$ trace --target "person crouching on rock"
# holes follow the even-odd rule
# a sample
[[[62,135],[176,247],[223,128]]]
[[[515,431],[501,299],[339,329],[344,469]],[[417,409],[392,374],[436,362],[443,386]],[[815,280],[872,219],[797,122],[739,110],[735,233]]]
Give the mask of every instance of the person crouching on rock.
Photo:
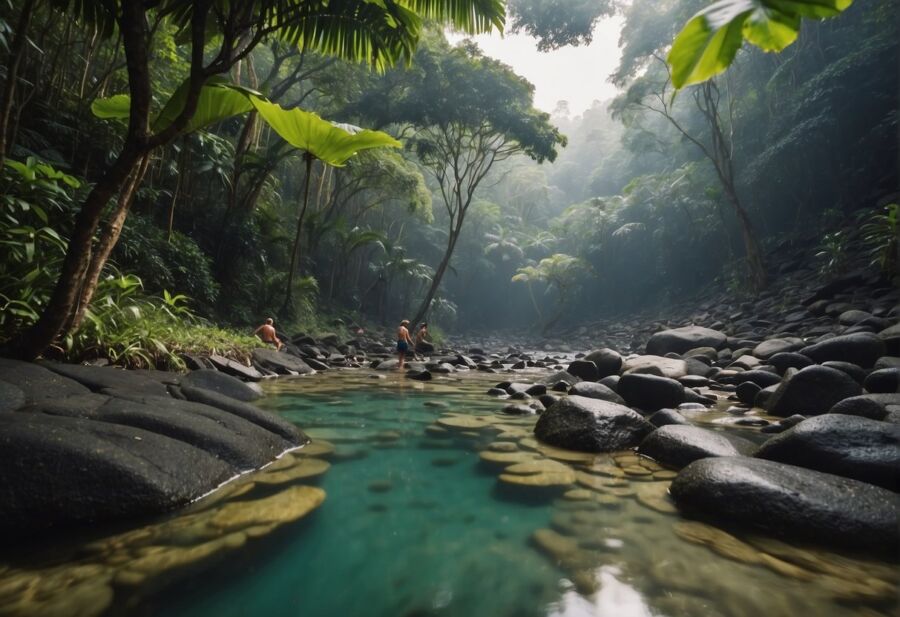
[[[273,318],[267,318],[264,324],[259,327],[255,330],[254,334],[260,338],[263,342],[275,345],[277,350],[280,351],[283,346],[283,344],[278,337],[275,329],[273,325]]]
[[[419,327],[415,337],[415,354],[418,359],[419,354],[424,354],[430,351],[432,346],[426,339],[428,334],[428,327],[426,322],[423,322]]]
[[[403,370],[405,361],[406,354],[410,347],[413,343],[408,329],[409,321],[404,319],[401,322],[397,332],[397,350],[399,363],[398,370]]]

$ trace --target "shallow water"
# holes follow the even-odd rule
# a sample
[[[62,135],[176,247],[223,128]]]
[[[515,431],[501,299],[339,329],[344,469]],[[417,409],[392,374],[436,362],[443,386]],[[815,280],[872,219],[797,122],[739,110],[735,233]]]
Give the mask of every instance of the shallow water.
[[[364,372],[333,373],[269,383],[262,405],[299,424],[313,439],[313,445],[182,513],[126,533],[88,543],[75,541],[63,561],[0,568],[0,615],[49,615],[48,607],[63,607],[58,615],[142,615],[239,617],[246,616],[600,615],[613,617],[743,615],[892,615],[897,609],[896,567],[760,538],[738,537],[679,517],[666,496],[669,472],[629,452],[590,457],[543,447],[531,438],[533,419],[496,415],[504,403],[482,395],[498,376],[476,375],[421,384],[393,374],[376,379]],[[545,471],[550,487],[518,486],[500,480],[524,477],[480,458],[516,458]],[[325,502],[308,514],[296,505],[318,495],[315,485],[326,491]],[[722,413],[710,412],[696,421],[724,429]],[[32,593],[33,602],[10,602],[17,594]],[[39,582],[10,585],[29,574]]]

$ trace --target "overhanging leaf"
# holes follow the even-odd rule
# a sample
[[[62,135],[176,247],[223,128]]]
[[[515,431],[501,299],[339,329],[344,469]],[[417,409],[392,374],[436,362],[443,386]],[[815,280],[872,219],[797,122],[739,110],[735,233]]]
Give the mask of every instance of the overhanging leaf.
[[[296,108],[287,110],[260,97],[251,96],[252,103],[263,119],[284,139],[293,146],[308,153],[330,165],[341,166],[356,153],[366,149],[381,147],[402,147],[399,142],[386,133],[362,129],[354,133],[325,120],[313,113]]]
[[[724,71],[731,65],[738,50],[745,40],[767,52],[780,51],[794,42],[799,34],[801,18],[822,19],[836,16],[848,8],[854,0],[719,0],[690,19],[675,39],[667,59],[671,67],[673,85],[677,89],[705,81]]]
[[[128,119],[130,111],[130,96],[126,94],[118,94],[105,98],[99,98],[93,101],[91,108],[92,113],[97,117],[103,119]]]

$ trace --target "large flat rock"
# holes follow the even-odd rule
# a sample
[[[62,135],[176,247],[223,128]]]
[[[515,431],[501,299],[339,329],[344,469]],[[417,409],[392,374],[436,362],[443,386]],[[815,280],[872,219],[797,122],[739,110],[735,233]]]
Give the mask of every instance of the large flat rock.
[[[78,382],[48,370],[36,364],[15,360],[0,358],[0,381],[10,384],[18,388],[23,394],[27,404],[49,399],[58,399],[77,394],[88,394],[90,390]]]
[[[138,428],[80,418],[56,417],[41,413],[17,413],[0,414],[0,535],[10,539],[23,531],[74,524],[98,523],[118,519],[143,517],[167,511],[190,502],[230,478],[235,472],[224,461],[187,443]]]
[[[622,366],[623,373],[629,373],[652,374],[675,379],[682,377],[688,374],[689,370],[686,360],[669,358],[653,355],[642,355],[627,358]]]
[[[212,369],[199,369],[191,372],[181,378],[180,384],[210,390],[239,401],[248,402],[262,398],[262,393],[257,384],[249,385],[236,378]]]
[[[53,372],[78,382],[93,391],[100,391],[107,388],[112,388],[145,394],[161,396],[167,395],[166,386],[158,380],[148,376],[147,371],[137,371],[127,370],[111,367],[102,367],[52,362],[43,362],[41,366]],[[178,377],[174,372],[171,376],[171,382],[176,384]]]
[[[309,438],[293,424],[275,414],[259,409],[259,408],[213,391],[184,384],[180,390],[187,400],[218,408],[240,417],[261,427],[279,436],[292,446],[301,445],[308,442]]]
[[[285,352],[279,352],[272,349],[267,349],[259,348],[253,350],[252,354],[255,361],[265,368],[280,374],[298,374],[303,375],[316,372],[299,357]]]
[[[851,479],[757,458],[742,457],[703,458],[690,464],[680,472],[670,487],[670,492],[680,510],[693,517],[707,520],[727,527],[741,527],[792,540],[880,553],[895,558],[900,547],[900,497],[891,491]]]
[[[842,371],[832,368],[818,365],[814,365],[802,369],[783,381],[772,395],[767,404],[767,408],[771,414],[784,417],[796,414],[807,415],[817,415],[826,413],[837,403],[845,399],[861,394],[862,388],[854,379]]]
[[[728,337],[723,333],[712,329],[697,326],[687,326],[661,331],[653,334],[647,344],[646,349],[646,354],[663,356],[668,353],[683,354],[692,349],[703,347],[710,347],[717,350],[725,346]]]

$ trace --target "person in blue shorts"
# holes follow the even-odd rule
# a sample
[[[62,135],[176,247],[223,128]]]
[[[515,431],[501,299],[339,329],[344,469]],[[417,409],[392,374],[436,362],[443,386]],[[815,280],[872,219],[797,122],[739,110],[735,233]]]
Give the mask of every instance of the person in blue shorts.
[[[402,320],[397,331],[397,350],[399,362],[398,370],[404,370],[405,357],[407,352],[413,344],[408,328],[409,320]]]

